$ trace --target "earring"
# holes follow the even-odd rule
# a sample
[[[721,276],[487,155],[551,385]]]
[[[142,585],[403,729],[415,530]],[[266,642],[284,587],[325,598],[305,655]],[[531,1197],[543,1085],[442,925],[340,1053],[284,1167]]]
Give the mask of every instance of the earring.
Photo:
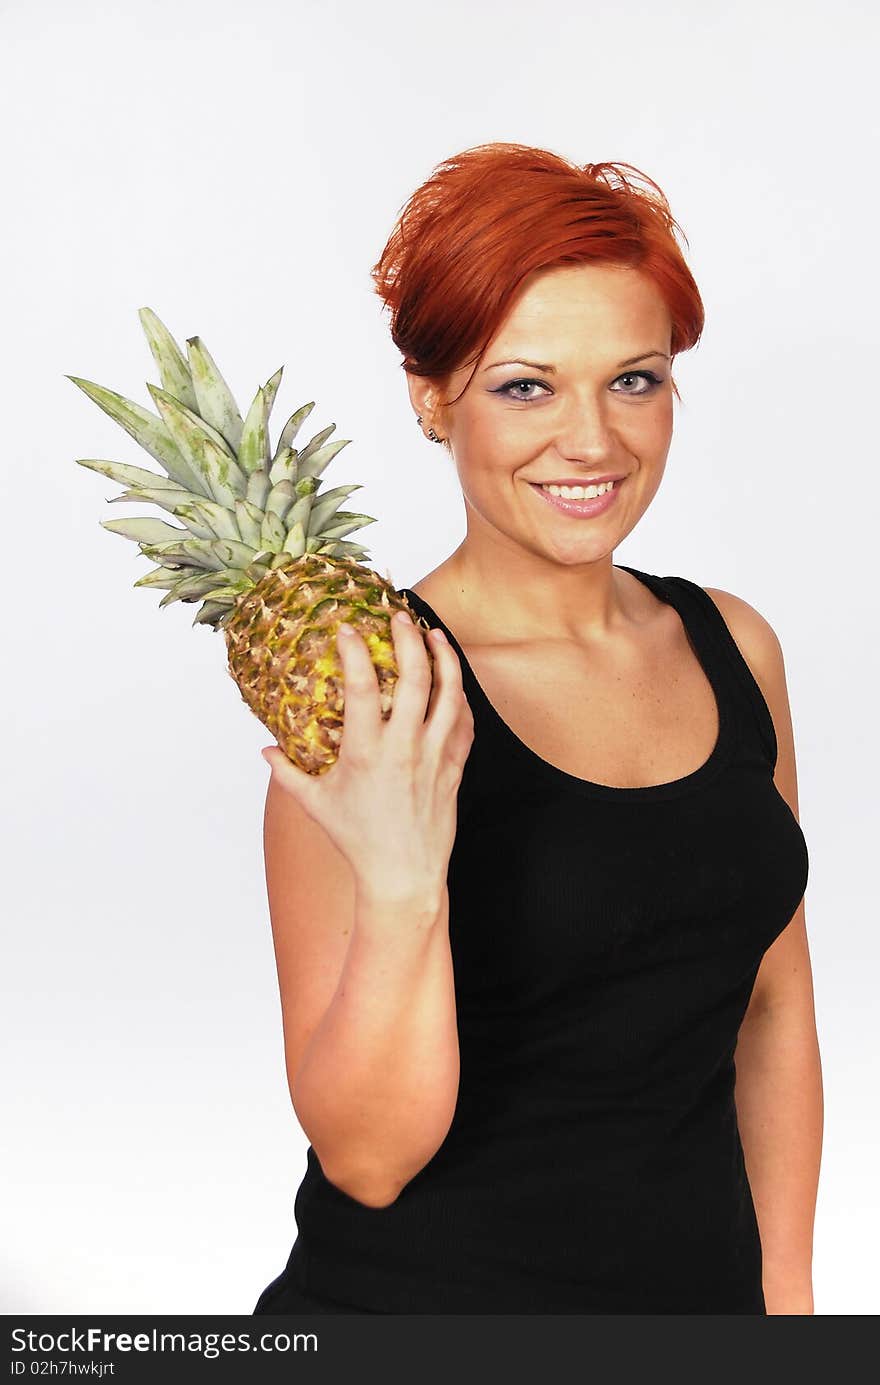
[[[432,442],[442,443],[443,439],[438,437],[433,427],[429,427],[427,436]],[[422,423],[422,415],[418,415],[417,419],[417,423],[420,427]]]

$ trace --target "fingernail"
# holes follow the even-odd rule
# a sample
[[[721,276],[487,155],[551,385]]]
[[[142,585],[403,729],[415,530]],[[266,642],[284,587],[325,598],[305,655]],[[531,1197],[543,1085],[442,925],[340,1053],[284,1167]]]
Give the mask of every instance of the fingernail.
[[[400,624],[411,623],[413,622],[408,612],[404,610],[399,610],[395,615],[394,619]]]
[[[446,643],[446,637],[442,629],[438,627],[431,630],[432,637],[438,642]]]
[[[343,621],[338,627],[338,633],[344,636],[348,636],[354,633],[351,625]]]

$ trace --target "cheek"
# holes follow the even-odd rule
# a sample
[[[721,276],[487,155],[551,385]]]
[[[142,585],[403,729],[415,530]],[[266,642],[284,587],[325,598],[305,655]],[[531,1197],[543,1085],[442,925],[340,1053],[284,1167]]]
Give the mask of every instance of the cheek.
[[[632,410],[633,418],[626,420],[626,432],[632,443],[640,445],[647,456],[664,456],[671,442],[673,426],[673,410],[671,396],[666,396],[656,401],[650,408],[642,410]]]
[[[511,477],[511,473],[526,465],[544,443],[516,421],[496,418],[475,420],[457,438],[455,452],[459,476],[464,489],[497,493],[498,486]]]
[[[668,449],[672,437],[674,418],[673,396],[671,392],[667,392],[658,406],[655,427],[658,439],[658,443]]]

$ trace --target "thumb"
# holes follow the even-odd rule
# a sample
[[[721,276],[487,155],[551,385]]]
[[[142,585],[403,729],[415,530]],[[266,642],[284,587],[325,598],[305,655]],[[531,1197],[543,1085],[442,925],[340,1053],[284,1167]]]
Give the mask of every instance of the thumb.
[[[317,788],[314,777],[294,764],[280,746],[275,745],[261,749],[260,753],[282,786],[290,792],[305,806],[312,798]]]

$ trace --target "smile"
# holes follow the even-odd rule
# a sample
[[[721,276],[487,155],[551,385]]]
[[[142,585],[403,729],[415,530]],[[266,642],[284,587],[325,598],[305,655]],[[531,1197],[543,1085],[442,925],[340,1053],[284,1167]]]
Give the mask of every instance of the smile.
[[[612,506],[623,483],[623,478],[605,486],[573,487],[552,486],[552,489],[536,483],[529,483],[532,489],[545,501],[564,513],[577,517],[590,518],[603,513]],[[581,493],[572,495],[572,491]]]

